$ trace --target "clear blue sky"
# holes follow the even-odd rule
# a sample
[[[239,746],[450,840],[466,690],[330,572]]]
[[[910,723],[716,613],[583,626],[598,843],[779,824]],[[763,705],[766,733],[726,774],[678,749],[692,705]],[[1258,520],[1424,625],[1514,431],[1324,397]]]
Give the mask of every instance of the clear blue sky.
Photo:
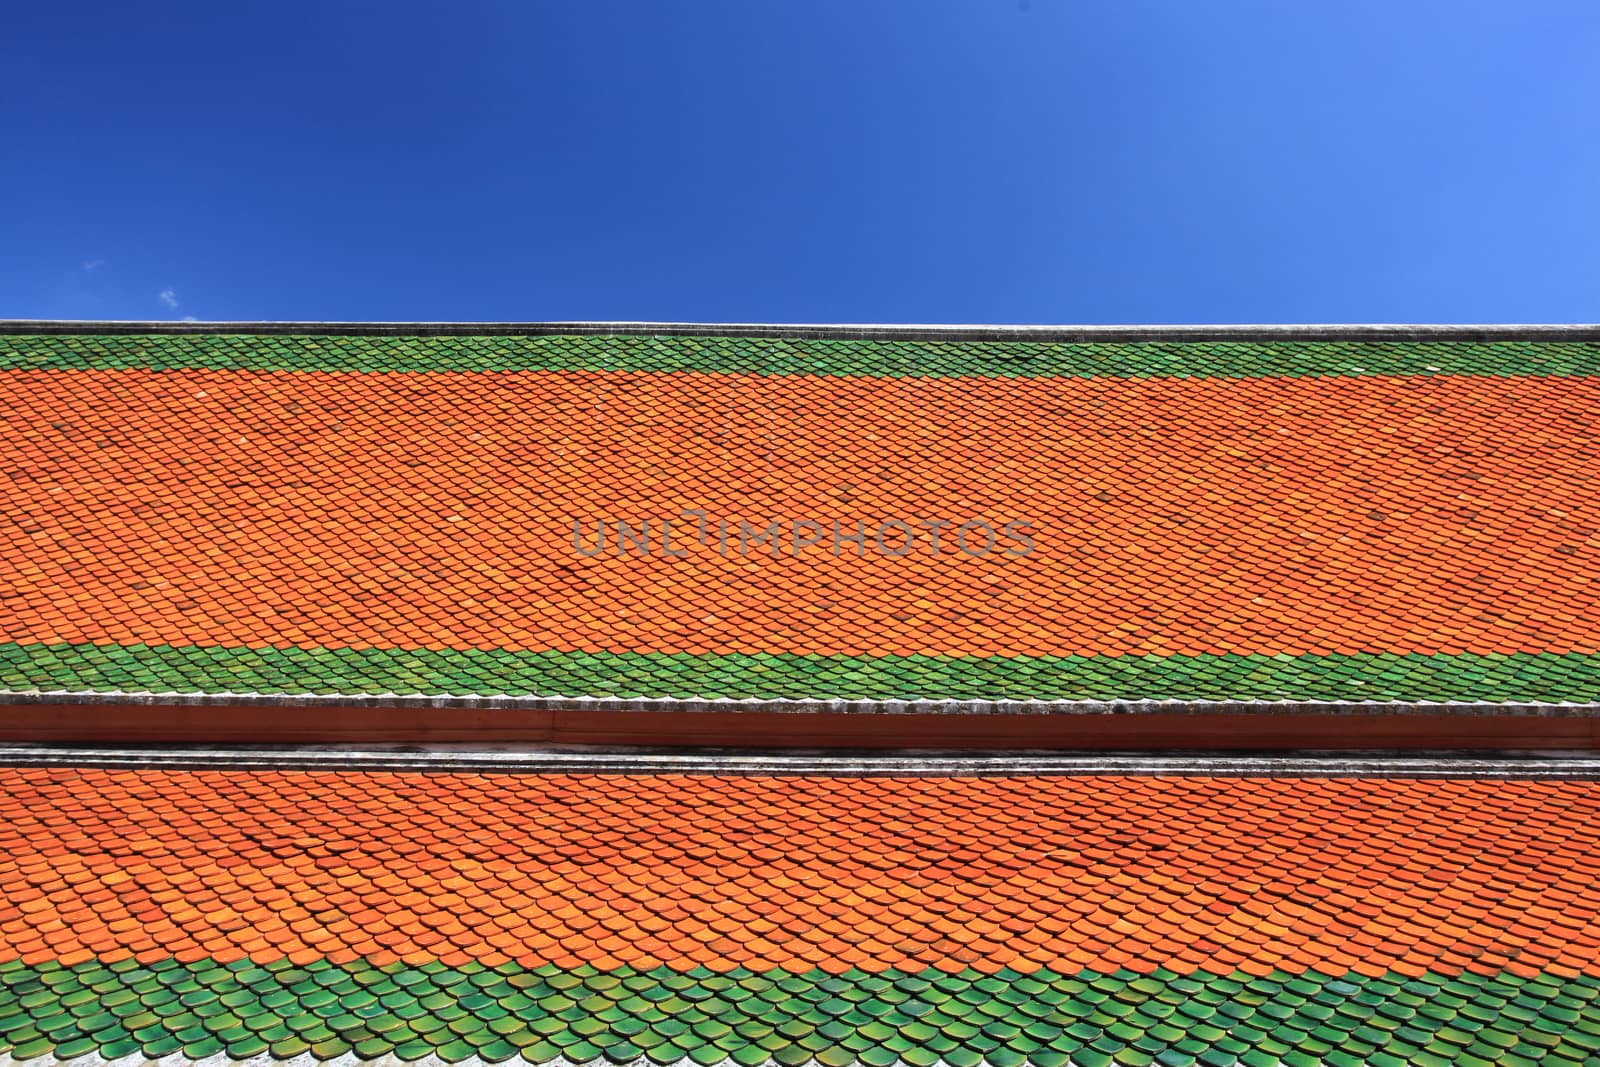
[[[15,7],[0,34],[0,317],[87,318],[1013,322],[1600,321],[1600,7],[1591,0],[1344,0],[1308,3],[1018,0],[542,2],[60,3]]]

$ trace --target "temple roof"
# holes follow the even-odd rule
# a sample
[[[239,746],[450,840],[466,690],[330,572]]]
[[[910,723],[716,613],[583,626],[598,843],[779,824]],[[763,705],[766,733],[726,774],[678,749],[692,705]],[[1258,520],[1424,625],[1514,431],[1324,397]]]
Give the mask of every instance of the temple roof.
[[[1600,684],[1594,470],[1600,331],[1585,327],[824,327],[615,324],[106,324],[0,323],[0,779],[0,1060],[493,1063],[825,1067],[1080,1067],[1593,1063],[1600,1054],[1600,779],[1585,758],[1342,760],[994,753],[1007,744],[1160,746],[1160,736],[1240,749],[1282,743],[1595,748]],[[122,740],[442,734],[473,750],[114,747]],[[487,743],[500,737],[674,741],[671,752]],[[890,746],[893,753],[761,754],[767,743]],[[906,750],[937,735],[980,751],[940,760]],[[1102,711],[1186,708],[1195,729]]]
[[[0,338],[0,688],[15,694],[429,694],[455,698],[906,702],[1263,701],[1588,704],[1600,697],[1600,557],[1592,503],[1600,337],[1586,328],[897,328],[387,325],[283,326],[11,324]]]

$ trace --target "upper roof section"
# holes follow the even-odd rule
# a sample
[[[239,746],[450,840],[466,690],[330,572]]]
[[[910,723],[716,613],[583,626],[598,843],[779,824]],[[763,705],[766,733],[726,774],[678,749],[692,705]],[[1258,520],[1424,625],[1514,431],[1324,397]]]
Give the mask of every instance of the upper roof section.
[[[1600,702],[1594,419],[1600,416],[1600,329],[1593,327],[1186,327],[1121,328],[664,326],[648,324],[11,324],[0,339],[0,686],[12,692],[430,694],[463,697],[915,701]]]

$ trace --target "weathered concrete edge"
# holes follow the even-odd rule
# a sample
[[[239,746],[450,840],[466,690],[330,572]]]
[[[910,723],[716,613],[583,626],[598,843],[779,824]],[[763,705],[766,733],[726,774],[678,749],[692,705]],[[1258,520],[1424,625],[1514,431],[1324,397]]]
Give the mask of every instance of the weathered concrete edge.
[[[971,753],[907,750],[872,753],[789,752],[724,749],[676,750],[614,746],[508,745],[441,745],[89,746],[0,742],[0,767],[92,767],[165,770],[318,770],[364,772],[520,773],[663,775],[903,777],[1039,776],[1129,776],[1600,779],[1600,757],[1497,756],[1492,758],[1466,754],[1397,755],[1388,753],[1361,754],[1059,754],[1023,751]]]
[[[679,336],[862,340],[1079,342],[1222,341],[1600,341],[1600,324],[1184,324],[1162,325],[1007,325],[687,323],[665,322],[334,322],[246,321],[220,322],[17,320],[0,320],[0,335],[56,334],[67,335],[155,334],[170,335],[528,336],[587,335]]]
[[[92,705],[248,707],[409,708],[536,711],[699,712],[785,714],[927,715],[1129,715],[1152,714],[1206,715],[1269,714],[1296,715],[1424,715],[1577,718],[1600,717],[1600,703],[1204,700],[999,700],[923,699],[901,700],[832,698],[648,698],[644,697],[385,694],[292,694],[241,692],[0,691],[0,707],[49,704]]]

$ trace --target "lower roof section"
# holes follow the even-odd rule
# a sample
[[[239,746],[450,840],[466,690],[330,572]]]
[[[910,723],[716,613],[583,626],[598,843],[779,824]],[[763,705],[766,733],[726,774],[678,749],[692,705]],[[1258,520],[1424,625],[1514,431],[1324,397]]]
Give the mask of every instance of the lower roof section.
[[[1067,775],[893,777],[126,769],[58,766],[0,769],[0,1049],[17,1058],[350,1059],[892,1067],[1232,1063],[1585,1063],[1600,1053],[1600,782],[1583,780]]]

